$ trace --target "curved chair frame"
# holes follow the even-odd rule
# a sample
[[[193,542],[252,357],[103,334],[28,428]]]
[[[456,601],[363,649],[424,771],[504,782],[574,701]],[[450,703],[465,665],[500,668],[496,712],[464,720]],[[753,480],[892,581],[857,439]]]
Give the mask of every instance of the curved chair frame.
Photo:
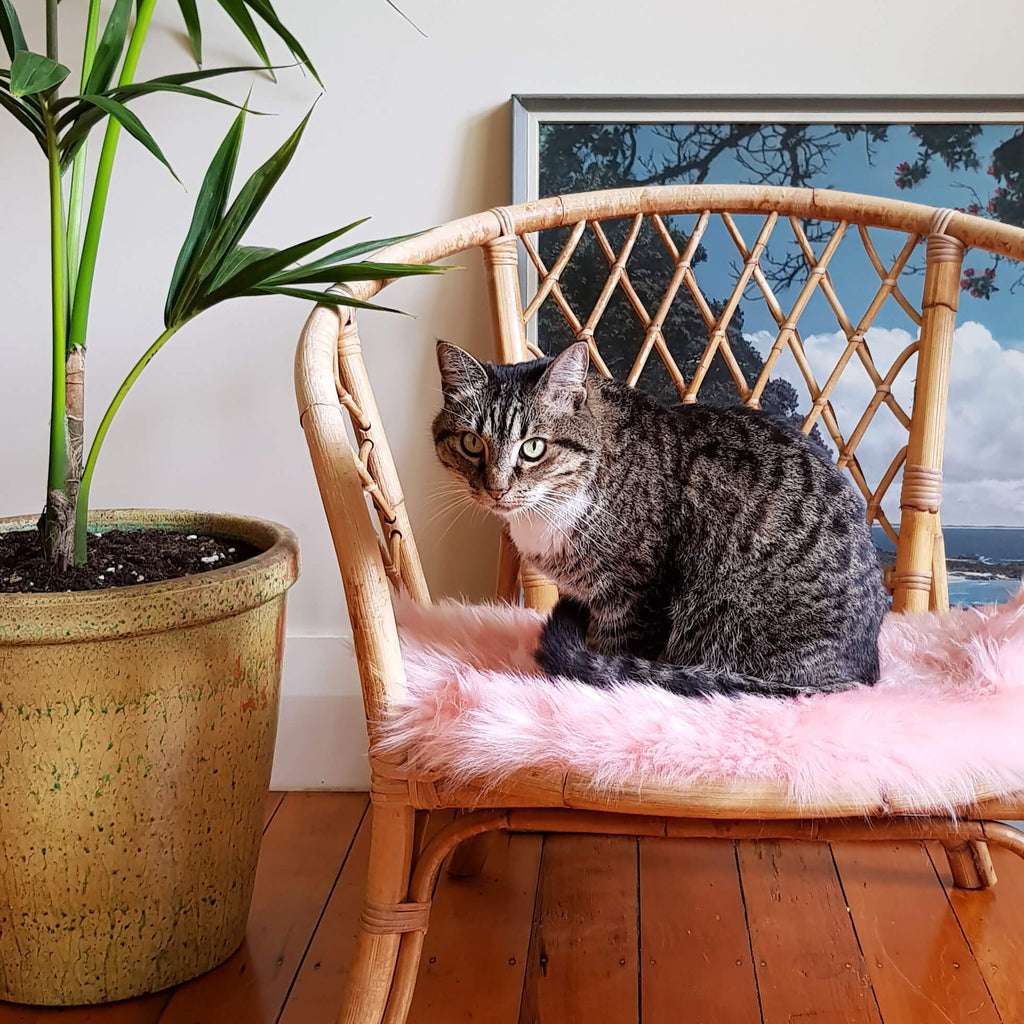
[[[918,241],[928,240],[919,338],[886,376],[873,372],[875,394],[867,415],[891,400],[891,380],[913,352],[918,360],[908,443],[875,493],[867,493],[870,514],[880,518],[881,495],[904,464],[896,564],[888,579],[897,612],[948,608],[939,513],[946,398],[964,251],[972,247],[1024,261],[1024,230],[949,210],[831,191],[760,186],[669,186],[561,196],[466,217],[384,250],[381,261],[427,264],[478,247],[484,257],[498,357],[512,363],[540,353],[527,342],[524,326],[547,297],[567,311],[557,280],[584,228],[593,228],[609,261],[609,282],[586,324],[566,314],[577,337],[590,343],[596,366],[603,367],[593,330],[613,290],[623,288],[645,328],[644,357],[657,348],[685,401],[693,401],[716,349],[729,359],[726,326],[743,288],[755,282],[780,326],[777,347],[800,342],[796,320],[809,293],[820,287],[837,313],[849,344],[837,370],[821,389],[808,380],[814,402],[805,430],[820,417],[839,445],[841,463],[856,471],[855,447],[866,421],[846,440],[834,431],[828,395],[845,362],[864,351],[865,326],[889,294],[906,307],[897,279]],[[928,838],[944,844],[957,886],[977,889],[996,882],[986,844],[997,843],[1024,857],[1024,835],[995,819],[1024,818],[1024,793],[1000,798],[981,792],[954,817],[925,816],[894,798],[884,806],[798,806],[781,785],[712,781],[684,789],[635,781],[608,794],[573,773],[524,771],[496,786],[455,784],[438,772],[415,772],[399,758],[381,756],[374,744],[405,679],[392,598],[396,586],[423,602],[430,600],[399,481],[361,354],[357,325],[351,308],[317,307],[305,325],[296,356],[296,398],[339,561],[355,643],[370,740],[372,823],[370,860],[355,960],[339,1020],[348,1024],[403,1024],[410,1006],[435,881],[445,856],[466,840],[457,868],[467,872],[483,863],[478,837],[497,830],[736,838],[873,839]],[[694,239],[681,254],[673,248],[661,217],[686,213],[700,215],[697,238],[711,215],[722,216],[744,259],[740,284],[718,317],[707,306],[708,348],[689,384],[671,363],[660,328],[672,294],[651,317],[629,283],[626,261],[643,217],[652,219],[675,262],[673,285],[691,285]],[[869,317],[856,326],[845,317],[827,274],[832,242],[817,260],[802,240],[810,278],[789,318],[775,300],[757,261],[778,218],[789,218],[798,241],[803,217],[836,223],[836,239],[848,226],[858,229],[882,283]],[[532,607],[549,607],[556,595],[550,585],[518,560],[505,542],[499,559],[498,594],[511,600],[521,590]],[[530,234],[552,227],[570,227],[570,242],[550,271],[540,260]],[[888,271],[878,259],[866,234],[870,227],[906,232],[904,251]],[[524,309],[517,275],[520,244],[543,276],[538,293]],[[765,230],[749,248],[735,229],[733,214],[765,214]],[[426,811],[457,808],[464,812],[423,846]],[[627,244],[617,256],[608,245],[601,221],[632,218]],[[349,287],[352,298],[369,301],[385,284],[366,281]],[[736,380],[743,400],[757,406],[763,380],[751,388]],[[766,359],[765,381],[777,352]]]

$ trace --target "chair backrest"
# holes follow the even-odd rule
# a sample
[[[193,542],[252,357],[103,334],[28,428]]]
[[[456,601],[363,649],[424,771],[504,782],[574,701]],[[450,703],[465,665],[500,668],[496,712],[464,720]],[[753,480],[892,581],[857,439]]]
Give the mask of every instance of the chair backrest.
[[[962,260],[968,246],[1005,258],[1024,259],[1024,230],[951,210],[837,192],[760,186],[669,186],[583,193],[501,208],[450,223],[382,252],[382,261],[427,263],[477,247],[483,252],[498,359],[510,362],[532,358],[572,340],[585,340],[601,373],[621,369],[628,384],[645,383],[657,369],[661,389],[688,403],[708,392],[756,407],[780,395],[772,381],[786,358],[809,401],[796,423],[831,446],[867,502],[868,513],[896,546],[895,563],[886,576],[897,612],[948,608],[940,508],[946,405],[956,312],[963,285]],[[423,601],[429,597],[399,481],[365,368],[353,311],[320,308],[308,320],[297,352],[296,379],[299,406],[342,571],[371,727],[403,680],[388,580]],[[867,332],[886,305],[898,307],[910,327],[905,344],[881,359],[866,339]],[[530,604],[550,604],[551,589],[527,567],[518,567],[506,542],[499,567],[499,592],[510,596],[521,578]],[[834,317],[837,338],[831,358],[807,351],[800,323],[814,303]],[[849,315],[833,270],[852,246],[860,256],[858,317]],[[763,304],[765,352],[754,355],[740,327],[740,301],[753,295]],[[866,469],[859,457],[864,439],[882,415],[895,442],[885,460]],[[701,281],[722,254],[710,252],[712,238],[730,247],[733,279],[724,298],[721,273],[715,279],[716,296]],[[856,371],[864,406],[841,423],[835,398]],[[384,285],[367,281],[351,288],[353,297],[366,301]],[[901,477],[897,512],[882,510],[895,481]],[[786,413],[792,415],[792,388],[782,393]],[[770,250],[784,233],[788,250]],[[522,281],[531,289],[524,303]]]

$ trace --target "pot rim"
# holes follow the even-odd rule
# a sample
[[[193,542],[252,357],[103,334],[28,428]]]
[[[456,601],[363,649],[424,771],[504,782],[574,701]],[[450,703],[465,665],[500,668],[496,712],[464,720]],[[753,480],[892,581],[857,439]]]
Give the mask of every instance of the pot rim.
[[[210,534],[247,541],[265,550],[245,561],[190,576],[91,591],[0,594],[0,647],[9,644],[45,644],[125,638],[193,625],[243,613],[280,596],[295,582],[299,573],[299,543],[293,531],[274,521],[236,514],[162,509],[106,509],[90,511],[89,527],[115,528],[123,525]],[[0,532],[34,525],[38,516],[0,517]]]

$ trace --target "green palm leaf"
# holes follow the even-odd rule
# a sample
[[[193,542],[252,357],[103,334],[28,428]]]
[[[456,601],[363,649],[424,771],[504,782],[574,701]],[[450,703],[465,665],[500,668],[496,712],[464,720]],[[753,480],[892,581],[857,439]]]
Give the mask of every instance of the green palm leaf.
[[[179,86],[214,77],[246,72],[258,72],[265,69],[260,65],[243,65],[193,71],[162,76],[140,82],[117,86],[105,93],[116,97],[120,93],[135,95],[134,90],[163,88],[171,86]],[[289,65],[278,65],[277,67],[285,67]]]
[[[229,261],[225,260],[210,284],[205,303],[211,305],[228,298],[243,294],[250,288],[267,283],[271,276],[317,250],[329,242],[364,222],[366,218],[282,250],[266,250],[260,258],[247,259],[242,265],[228,268]]]
[[[222,220],[230,191],[242,138],[245,115],[244,109],[233,123],[210,163],[199,192],[189,229],[177,259],[170,284],[164,312],[165,327],[182,318],[178,315],[179,299],[188,297],[198,281],[200,257],[216,227]]]
[[[56,105],[65,110],[56,123],[57,133],[68,131],[69,139],[64,145],[69,150],[79,144],[94,126],[109,113],[87,96],[65,98]],[[200,98],[240,110],[244,109],[242,105],[208,91],[187,86],[145,83],[134,83],[127,86],[115,88],[96,95],[123,104],[137,98],[159,92],[168,92]],[[265,116],[265,112],[248,110],[252,115]],[[66,154],[65,160],[74,155],[72,151]]]
[[[198,256],[197,281],[202,282],[213,281],[224,259],[236,246],[290,162],[311,115],[311,109],[296,129],[276,152],[249,177]]]
[[[339,262],[350,260],[369,252],[373,252],[417,236],[420,232],[412,233],[383,239],[369,240],[338,250],[293,270],[286,270],[274,276],[274,283],[290,283],[294,280],[313,280],[310,278],[297,276],[334,268]],[[335,280],[325,278],[317,280]]]
[[[248,4],[286,44],[293,55],[308,67],[318,84],[323,86],[323,82],[302,46],[290,31],[283,24],[278,17],[269,0],[245,0]]]
[[[295,268],[267,279],[265,283],[273,285],[298,284],[330,284],[349,281],[376,280],[387,280],[409,276],[441,273],[450,268],[430,265],[381,263],[368,262],[330,264],[316,267],[312,264]]]
[[[83,89],[84,93],[102,93],[108,86],[122,54],[127,36],[129,21],[132,8],[132,0],[115,0],[101,39],[97,47],[92,67]]]
[[[27,50],[27,44],[17,15],[10,0],[0,0],[0,36],[3,40],[9,56],[12,62],[19,50]]]
[[[160,161],[181,184],[180,180],[156,142],[134,113],[123,105],[107,96],[91,94],[83,94],[80,99],[98,108],[111,116]],[[67,134],[61,141],[61,147],[66,150],[61,159],[65,159],[71,155],[71,147],[74,143],[76,134],[81,125],[81,120]],[[84,134],[80,137],[84,140]]]
[[[37,95],[60,84],[70,73],[70,69],[45,56],[21,48],[14,54],[11,67],[10,91],[13,96]]]
[[[197,65],[202,65],[202,32],[195,0],[178,0],[179,7],[183,16]]]
[[[9,111],[20,124],[32,133],[32,134],[46,152],[46,137],[44,125],[38,114],[27,102],[11,95],[5,83],[0,80],[0,107]]]
[[[313,301],[320,304],[333,305],[341,305],[353,307],[407,315],[404,311],[359,300],[337,292],[321,292],[309,289],[272,286],[257,286],[243,293],[250,296],[278,294]]]
[[[259,32],[248,11],[243,0],[217,0],[220,5],[236,25],[262,61],[266,69],[274,78],[269,57]]]
[[[215,279],[211,284],[211,288],[217,288],[224,282],[254,263],[277,254],[279,250],[268,247],[240,245],[228,255],[222,264]]]

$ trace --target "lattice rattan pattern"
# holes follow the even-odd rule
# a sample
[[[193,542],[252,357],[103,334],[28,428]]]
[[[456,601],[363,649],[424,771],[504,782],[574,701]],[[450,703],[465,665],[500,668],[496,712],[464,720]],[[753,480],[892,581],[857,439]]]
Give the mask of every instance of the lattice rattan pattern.
[[[717,353],[723,359],[742,403],[757,408],[782,353],[791,354],[812,403],[800,427],[807,434],[820,421],[836,448],[838,464],[848,470],[867,503],[869,519],[878,522],[894,542],[897,532],[880,507],[882,501],[906,460],[906,445],[897,451],[875,487],[869,483],[855,453],[878,410],[884,405],[907,432],[911,418],[892,393],[892,385],[920,347],[917,338],[903,349],[886,371],[879,368],[865,337],[888,299],[892,299],[918,328],[923,316],[899,287],[899,281],[922,237],[918,234],[898,233],[903,245],[890,266],[885,266],[866,228],[860,226],[856,236],[880,283],[863,314],[854,321],[841,303],[828,266],[847,233],[847,221],[836,223],[819,256],[815,254],[800,218],[785,218],[808,272],[789,310],[785,310],[771,285],[763,263],[768,242],[778,227],[778,214],[768,214],[752,244],[748,244],[731,214],[702,212],[680,248],[661,215],[651,215],[649,221],[672,263],[671,277],[652,316],[630,278],[629,264],[645,219],[640,213],[631,218],[617,252],[600,221],[578,221],[549,270],[534,237],[522,235],[521,242],[539,277],[538,289],[524,307],[522,318],[524,329],[546,303],[553,303],[575,337],[587,343],[596,368],[611,377],[599,340],[601,322],[615,293],[621,291],[643,329],[643,338],[625,381],[634,387],[655,351],[684,404],[696,401]],[[730,345],[728,331],[742,300],[752,293],[761,297],[779,331],[755,381],[748,381]],[[719,217],[741,261],[734,286],[725,301],[711,302],[699,285],[693,264],[713,216]],[[817,381],[800,336],[799,321],[816,291],[823,295],[847,341],[823,384]],[[665,334],[665,321],[682,288],[689,294],[708,331],[708,341],[688,381],[670,350]],[[609,269],[593,308],[586,315],[573,308],[560,281],[589,228]],[[842,430],[831,401],[835,388],[855,358],[871,382],[873,395],[850,432]],[[540,357],[541,349],[528,342],[530,353]]]

